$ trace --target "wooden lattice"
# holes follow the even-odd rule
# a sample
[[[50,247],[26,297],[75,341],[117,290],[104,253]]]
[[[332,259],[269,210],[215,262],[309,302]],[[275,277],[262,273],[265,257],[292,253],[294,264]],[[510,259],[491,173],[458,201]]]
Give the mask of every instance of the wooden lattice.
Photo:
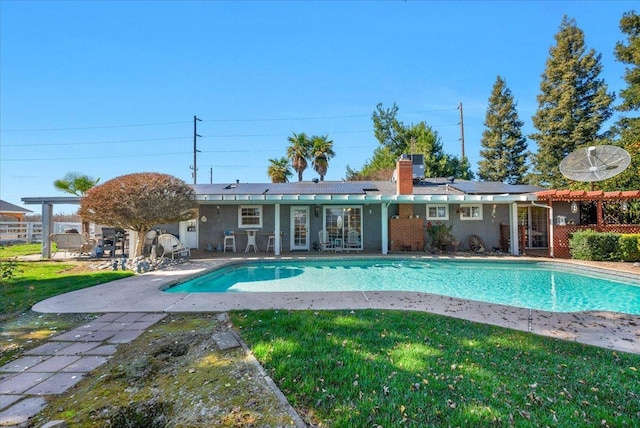
[[[571,257],[569,245],[570,235],[578,231],[589,230],[593,230],[599,232],[626,233],[640,233],[640,225],[634,225],[611,224],[598,227],[595,225],[582,226],[574,225],[566,225],[562,226],[558,225],[553,225],[554,241],[554,257],[567,259]]]

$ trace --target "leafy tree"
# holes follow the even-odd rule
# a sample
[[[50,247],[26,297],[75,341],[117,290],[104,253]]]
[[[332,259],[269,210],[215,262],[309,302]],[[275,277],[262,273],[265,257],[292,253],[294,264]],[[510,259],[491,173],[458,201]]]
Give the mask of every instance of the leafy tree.
[[[323,181],[328,169],[329,159],[336,155],[333,149],[333,141],[329,140],[327,135],[324,136],[312,136],[311,141],[312,146],[311,153],[313,158],[312,163],[314,170],[320,175],[320,181]]]
[[[289,137],[288,140],[290,144],[287,150],[287,157],[291,160],[293,169],[298,173],[298,180],[302,181],[303,171],[308,167],[308,159],[310,158],[312,147],[311,139],[304,133],[298,133],[300,134],[293,133],[293,136]]]
[[[533,118],[533,123],[538,132],[528,136],[538,144],[538,151],[533,160],[534,171],[529,180],[535,184],[557,188],[567,187],[568,180],[561,175],[558,166],[560,161],[576,148],[601,143],[606,136],[599,131],[603,124],[612,114],[611,105],[615,96],[607,92],[607,84],[599,77],[602,68],[601,55],[592,50],[586,51],[583,31],[577,27],[575,20],[565,16],[555,37],[556,45],[550,48],[550,56],[547,60],[540,87],[541,93],[537,96],[538,108]]]
[[[437,132],[423,122],[413,125],[405,125],[397,119],[398,107],[394,104],[392,108],[387,109],[383,108],[382,104],[378,104],[372,115],[374,127],[374,134],[381,145],[374,152],[372,159],[365,164],[360,172],[348,170],[348,176],[360,179],[380,179],[379,174],[393,171],[397,160],[402,154],[424,154],[425,177],[434,177],[453,176],[465,179],[473,177],[468,161],[444,153],[443,146]],[[385,180],[392,174],[388,173]]]
[[[269,159],[270,164],[268,168],[267,173],[273,184],[274,183],[285,183],[289,182],[289,178],[293,175],[289,167],[289,160],[285,157],[277,159]]]
[[[83,196],[88,190],[97,185],[100,179],[95,179],[89,176],[81,174],[77,172],[69,172],[61,179],[55,180],[53,184],[55,188],[64,192],[78,196]]]
[[[526,138],[522,134],[523,122],[519,120],[516,108],[517,104],[505,81],[501,76],[497,76],[489,101],[484,124],[486,128],[482,134],[481,145],[484,149],[479,152],[483,159],[479,162],[478,174],[481,180],[506,182],[512,184],[522,183],[528,169],[526,164],[527,150]]]
[[[79,212],[81,216],[95,222],[138,232],[138,240],[135,251],[135,256],[139,256],[142,252],[145,234],[157,224],[173,223],[195,218],[197,206],[193,189],[183,181],[170,175],[157,173],[135,173],[117,177],[89,190],[82,200]]]

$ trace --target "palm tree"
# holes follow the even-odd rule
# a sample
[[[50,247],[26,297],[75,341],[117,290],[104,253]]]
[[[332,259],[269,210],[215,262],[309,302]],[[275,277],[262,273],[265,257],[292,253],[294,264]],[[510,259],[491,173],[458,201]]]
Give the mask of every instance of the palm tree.
[[[327,135],[323,136],[316,136],[312,137],[312,152],[313,160],[312,162],[314,170],[320,175],[320,181],[323,181],[327,172],[329,160],[332,157],[336,155],[332,148],[333,144],[333,141],[329,140]]]
[[[78,196],[83,196],[86,192],[97,184],[100,179],[95,179],[92,177],[75,172],[69,172],[61,179],[55,180],[53,184],[55,188],[64,192]]]
[[[287,157],[291,160],[293,169],[298,173],[298,180],[302,182],[302,177],[303,171],[307,168],[308,164],[307,159],[309,159],[311,154],[312,144],[310,140],[305,133],[294,134],[294,132],[292,136],[288,138],[290,145],[287,149]]]
[[[61,179],[55,180],[53,184],[55,188],[64,192],[78,196],[84,196],[87,191],[93,187],[99,182],[99,178],[95,179],[92,177],[75,172],[69,172]],[[81,218],[82,228],[82,232],[85,236],[89,236],[89,222]]]
[[[293,174],[289,168],[289,160],[285,157],[278,159],[269,159],[270,164],[268,168],[267,173],[273,184],[274,183],[285,183],[289,182],[289,179]]]

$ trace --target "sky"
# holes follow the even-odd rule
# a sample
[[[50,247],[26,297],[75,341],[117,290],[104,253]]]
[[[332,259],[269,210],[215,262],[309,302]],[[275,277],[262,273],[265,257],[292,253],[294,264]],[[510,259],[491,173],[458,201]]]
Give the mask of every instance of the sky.
[[[32,1],[0,0],[0,199],[22,206],[22,197],[66,196],[52,185],[70,171],[105,180],[136,172],[162,172],[193,184],[194,142],[194,116],[198,116],[196,144],[197,183],[268,182],[269,159],[285,157],[289,137],[296,133],[327,135],[334,143],[335,157],[331,159],[325,180],[344,180],[347,166],[360,170],[379,145],[374,136],[371,116],[379,102],[386,108],[398,105],[398,118],[407,125],[424,122],[438,133],[446,153],[460,157],[462,150],[461,133],[464,129],[464,152],[476,171],[488,99],[498,75],[504,78],[514,97],[525,136],[532,132],[542,72],[564,15],[574,19],[584,32],[587,47],[602,55],[602,77],[614,94],[624,87],[624,65],[614,59],[615,42],[627,42],[619,27],[620,18],[638,4],[631,1],[136,1]],[[55,206],[55,213],[74,212],[78,207]],[[304,181],[319,177],[310,167],[303,174]],[[40,206],[23,206],[39,214]],[[535,151],[535,144],[529,140],[529,149]]]

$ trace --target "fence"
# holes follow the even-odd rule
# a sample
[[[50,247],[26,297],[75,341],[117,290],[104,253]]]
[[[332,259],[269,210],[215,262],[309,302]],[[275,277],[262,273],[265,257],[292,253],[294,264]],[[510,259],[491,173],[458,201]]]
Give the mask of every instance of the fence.
[[[42,222],[0,222],[0,243],[37,243],[42,242]],[[62,233],[69,229],[81,230],[81,222],[54,222],[53,233]]]

